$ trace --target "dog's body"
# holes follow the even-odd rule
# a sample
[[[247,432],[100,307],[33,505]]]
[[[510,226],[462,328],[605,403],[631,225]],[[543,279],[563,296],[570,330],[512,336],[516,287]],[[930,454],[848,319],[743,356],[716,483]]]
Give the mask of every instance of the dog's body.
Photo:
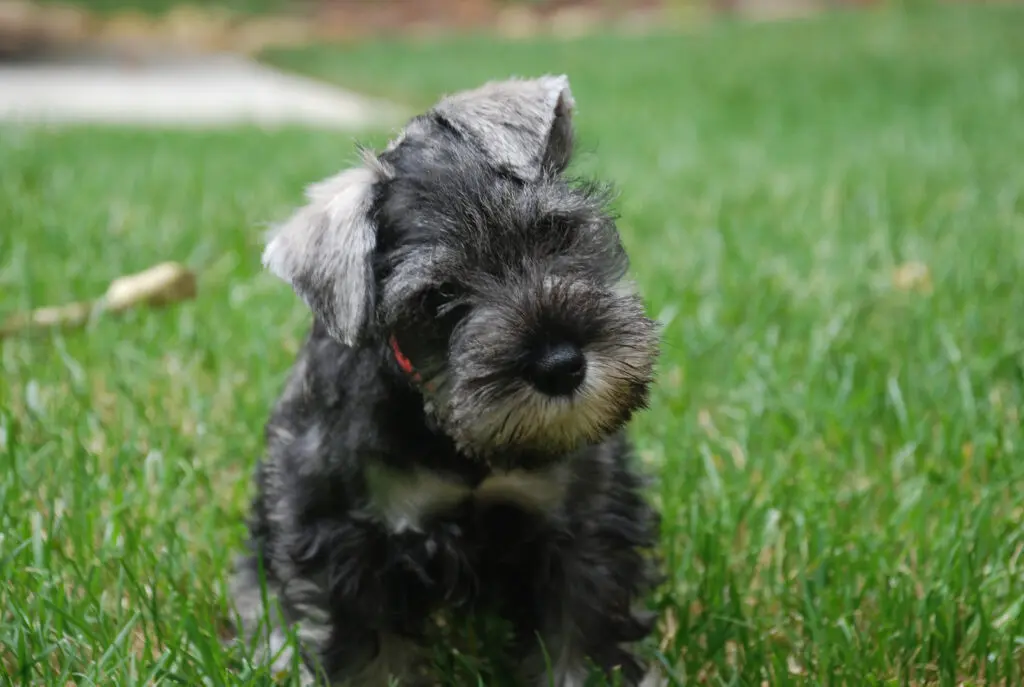
[[[628,684],[638,684],[644,672],[628,645],[648,635],[653,619],[636,608],[655,579],[646,551],[657,543],[657,515],[644,501],[623,426],[646,402],[657,346],[655,329],[625,278],[626,258],[601,194],[561,179],[571,153],[571,97],[565,77],[503,82],[447,98],[410,125],[384,153],[311,189],[310,202],[280,229],[264,255],[270,269],[293,285],[317,318],[267,426],[267,456],[258,469],[249,554],[241,560],[234,581],[234,599],[245,635],[263,634],[266,651],[284,646],[286,627],[295,629],[307,668],[333,685],[418,684],[421,638],[434,611],[494,612],[513,626],[512,652],[525,685],[583,686],[588,660],[608,672],[619,667]]]

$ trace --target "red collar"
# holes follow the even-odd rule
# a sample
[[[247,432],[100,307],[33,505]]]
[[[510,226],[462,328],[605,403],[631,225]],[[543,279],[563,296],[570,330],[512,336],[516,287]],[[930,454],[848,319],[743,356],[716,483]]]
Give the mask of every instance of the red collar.
[[[411,362],[400,350],[396,337],[392,333],[389,342],[397,363],[402,371],[411,377],[412,380],[417,384],[422,382],[422,377],[414,368]]]

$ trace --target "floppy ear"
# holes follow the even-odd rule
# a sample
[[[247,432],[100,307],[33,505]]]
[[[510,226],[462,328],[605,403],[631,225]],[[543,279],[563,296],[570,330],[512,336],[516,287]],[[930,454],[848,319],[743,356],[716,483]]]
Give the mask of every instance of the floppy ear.
[[[374,305],[374,283],[371,260],[376,244],[376,229],[370,216],[375,183],[381,179],[381,170],[369,164],[346,170],[333,177],[309,186],[306,192],[308,204],[298,210],[276,230],[263,253],[263,264],[275,275],[288,283],[324,324],[332,337],[349,345],[354,344],[363,332]]]
[[[479,88],[448,95],[432,109],[462,133],[475,139],[494,164],[507,167],[523,179],[534,180],[542,171],[562,172],[570,161],[573,145],[572,117],[574,105],[568,78],[564,75],[549,76],[532,79],[515,79],[487,83]]]

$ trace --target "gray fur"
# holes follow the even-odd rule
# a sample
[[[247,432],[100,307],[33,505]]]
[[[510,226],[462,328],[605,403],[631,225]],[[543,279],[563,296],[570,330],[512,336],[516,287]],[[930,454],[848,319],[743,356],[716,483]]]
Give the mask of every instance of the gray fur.
[[[274,655],[291,631],[298,637],[306,682],[359,687],[423,683],[430,619],[439,612],[501,615],[513,625],[515,641],[503,650],[516,662],[523,685],[582,686],[590,661],[605,672],[621,667],[627,685],[648,685],[633,644],[650,634],[653,616],[639,609],[657,579],[649,554],[657,542],[658,516],[643,497],[644,478],[636,471],[624,426],[646,404],[658,350],[658,332],[627,272],[628,262],[601,186],[563,179],[572,151],[572,96],[566,76],[496,82],[447,97],[410,123],[383,152],[307,191],[307,202],[275,234],[263,255],[267,268],[292,286],[315,314],[314,325],[266,425],[266,456],[257,466],[248,551],[239,560],[232,588],[242,640],[256,643],[258,660],[280,667],[295,657]],[[542,648],[552,660],[552,675],[545,674]]]
[[[517,79],[488,83],[476,89],[448,96],[435,106],[434,111],[448,119],[457,129],[474,137],[494,163],[505,166],[526,179],[534,179],[539,175],[544,164],[549,163],[560,169],[568,163],[571,147],[571,118],[575,105],[567,76],[559,75],[527,80]]]
[[[375,241],[374,229],[367,216],[372,200],[372,185],[382,178],[380,169],[366,165],[346,170],[331,178],[310,186],[307,192],[308,205],[298,210],[278,229],[264,251],[263,264],[274,274],[289,283],[323,322],[333,336],[348,344],[354,344],[361,332],[371,305],[368,301],[371,290],[372,274],[370,261]]]

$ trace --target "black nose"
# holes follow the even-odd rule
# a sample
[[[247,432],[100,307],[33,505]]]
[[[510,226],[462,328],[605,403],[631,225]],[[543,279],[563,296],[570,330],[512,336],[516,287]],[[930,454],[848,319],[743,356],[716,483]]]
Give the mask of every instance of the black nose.
[[[585,376],[586,368],[586,359],[581,349],[574,344],[566,342],[542,347],[530,368],[530,378],[535,387],[543,393],[551,396],[570,395],[580,386]]]

